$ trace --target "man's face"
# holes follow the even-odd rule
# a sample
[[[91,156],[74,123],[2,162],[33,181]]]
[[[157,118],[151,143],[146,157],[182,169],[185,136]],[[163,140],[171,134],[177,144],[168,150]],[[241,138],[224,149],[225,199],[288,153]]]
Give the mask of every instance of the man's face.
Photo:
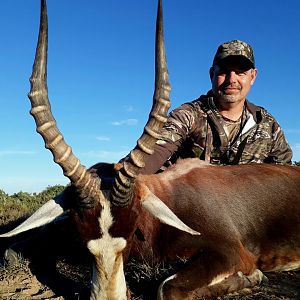
[[[213,66],[210,71],[210,75],[212,84],[212,89],[215,96],[219,102],[224,104],[228,103],[237,103],[245,100],[246,97],[250,90],[251,86],[254,82],[257,75],[257,70],[252,68],[244,62],[242,60],[234,58],[229,60],[225,59],[221,64]]]

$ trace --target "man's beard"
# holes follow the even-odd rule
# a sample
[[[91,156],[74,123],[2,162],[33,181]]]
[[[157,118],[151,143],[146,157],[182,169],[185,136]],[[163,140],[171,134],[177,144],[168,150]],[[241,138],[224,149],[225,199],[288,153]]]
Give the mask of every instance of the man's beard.
[[[239,98],[237,94],[226,94],[222,92],[220,94],[219,92],[219,97],[218,97],[222,102],[227,103],[234,103],[239,101]]]
[[[240,99],[240,93],[234,94],[226,94],[225,89],[228,87],[237,88],[240,92],[240,87],[238,86],[226,86],[219,89],[219,93],[218,97],[222,102],[227,103],[234,103],[239,101]]]

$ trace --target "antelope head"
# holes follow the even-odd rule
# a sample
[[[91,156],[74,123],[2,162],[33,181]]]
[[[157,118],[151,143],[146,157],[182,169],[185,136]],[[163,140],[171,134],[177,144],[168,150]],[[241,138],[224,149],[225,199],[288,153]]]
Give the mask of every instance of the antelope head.
[[[47,73],[48,26],[47,19],[46,0],[41,0],[41,11],[39,35],[32,75],[30,76],[31,88],[29,98],[31,102],[31,114],[35,119],[37,131],[44,139],[45,147],[51,151],[54,161],[62,168],[64,175],[70,179],[70,186],[55,199],[47,203],[53,213],[48,217],[50,221],[64,211],[63,204],[66,194],[72,194],[74,203],[69,203],[69,207],[76,207],[75,221],[82,239],[86,244],[95,259],[92,286],[91,299],[127,299],[125,279],[123,271],[122,252],[126,245],[125,239],[111,237],[108,231],[112,224],[113,220],[110,209],[111,205],[122,207],[128,206],[132,200],[134,182],[144,164],[147,157],[152,154],[154,146],[159,136],[161,128],[166,121],[167,114],[170,103],[169,99],[170,87],[166,62],[163,32],[162,9],[162,4],[160,0],[158,6],[156,29],[155,88],[152,108],[142,134],[138,140],[136,146],[130,153],[117,173],[110,191],[101,191],[101,180],[82,165],[79,160],[72,152],[71,147],[67,144],[58,128],[51,111],[46,80]],[[42,213],[47,214],[49,207]]]
[[[50,103],[48,98],[47,75],[48,27],[47,17],[46,0],[41,0],[41,9],[39,34],[32,74],[30,78],[31,86],[29,97],[31,104],[31,114],[34,118],[37,132],[41,135],[44,140],[46,148],[50,150],[56,163],[61,167],[65,176],[69,178],[71,184],[60,194],[46,203],[29,218],[16,228],[10,232],[0,235],[0,237],[10,237],[20,233],[49,223],[66,211],[70,209],[81,239],[87,246],[94,258],[93,275],[91,287],[91,299],[111,300],[116,299],[127,299],[127,292],[123,267],[123,259],[122,252],[126,246],[126,240],[121,237],[112,237],[109,230],[114,222],[111,211],[111,206],[118,207],[118,210],[130,209],[134,200],[139,201],[140,206],[162,222],[192,234],[200,234],[187,226],[158,198],[143,184],[137,194],[135,188],[135,180],[144,166],[146,158],[153,153],[155,144],[159,137],[162,126],[167,120],[167,113],[170,106],[169,96],[171,88],[169,82],[164,43],[162,12],[162,0],[159,0],[156,25],[155,76],[155,88],[152,107],[142,134],[135,147],[128,155],[115,175],[114,182],[109,190],[105,190],[105,185],[96,174],[92,172],[80,163],[79,159],[72,153],[71,147],[67,144],[59,130],[51,111]]]

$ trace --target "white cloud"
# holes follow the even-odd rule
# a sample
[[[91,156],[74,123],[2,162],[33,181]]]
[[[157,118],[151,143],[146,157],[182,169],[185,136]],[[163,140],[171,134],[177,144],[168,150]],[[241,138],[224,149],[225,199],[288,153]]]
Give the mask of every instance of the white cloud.
[[[138,120],[136,119],[126,119],[128,120],[123,120],[111,122],[112,125],[119,126],[125,125],[128,126],[135,126],[138,122]]]
[[[122,151],[90,151],[80,154],[83,156],[90,158],[95,158],[98,160],[108,162],[117,162],[122,158],[126,156],[129,152],[129,150],[124,150]]]
[[[102,136],[98,136],[95,138],[99,141],[111,141],[111,138],[110,137]]]
[[[37,152],[32,151],[20,150],[0,150],[0,156],[4,156],[17,155],[33,155]]]
[[[126,106],[124,107],[126,112],[132,112],[134,110],[133,107],[134,106]]]

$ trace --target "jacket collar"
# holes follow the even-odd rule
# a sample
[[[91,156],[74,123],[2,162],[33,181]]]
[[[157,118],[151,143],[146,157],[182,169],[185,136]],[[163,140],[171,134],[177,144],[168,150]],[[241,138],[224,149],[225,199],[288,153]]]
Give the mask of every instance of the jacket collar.
[[[250,102],[246,99],[245,104],[247,109],[252,115],[256,123],[260,123],[262,120],[262,115],[261,110],[262,108]],[[214,96],[212,90],[209,90],[205,96],[203,97],[205,98],[213,98],[214,100]],[[201,96],[202,99],[203,96]]]

